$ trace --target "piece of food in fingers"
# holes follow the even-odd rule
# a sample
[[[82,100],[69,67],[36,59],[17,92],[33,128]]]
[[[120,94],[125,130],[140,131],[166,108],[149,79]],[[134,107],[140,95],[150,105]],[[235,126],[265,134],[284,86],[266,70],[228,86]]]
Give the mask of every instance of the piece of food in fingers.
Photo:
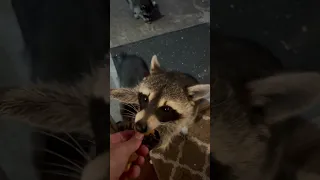
[[[160,140],[160,135],[158,131],[157,130],[153,130],[145,134],[145,135],[143,139],[142,144],[146,145],[147,146],[149,150],[151,150],[157,146],[159,144]]]
[[[144,136],[148,136],[148,135],[156,133],[155,132],[155,130],[151,130],[149,131],[145,133],[144,132]]]

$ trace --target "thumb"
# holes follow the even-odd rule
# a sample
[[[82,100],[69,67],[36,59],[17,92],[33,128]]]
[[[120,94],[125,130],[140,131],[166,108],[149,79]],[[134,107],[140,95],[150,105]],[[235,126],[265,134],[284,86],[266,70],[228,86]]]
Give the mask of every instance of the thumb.
[[[142,140],[144,136],[143,134],[136,132],[134,136],[133,136],[127,141],[123,143],[123,147],[126,147],[126,151],[128,155],[130,155],[137,150],[140,146],[142,142]]]

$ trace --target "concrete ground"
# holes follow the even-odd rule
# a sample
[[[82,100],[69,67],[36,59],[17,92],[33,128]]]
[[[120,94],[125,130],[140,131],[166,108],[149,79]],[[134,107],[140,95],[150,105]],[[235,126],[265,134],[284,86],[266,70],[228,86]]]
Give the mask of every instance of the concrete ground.
[[[111,48],[148,38],[158,35],[182,29],[196,25],[210,22],[210,12],[209,14],[210,6],[210,0],[160,0],[156,1],[158,4],[161,12],[164,17],[155,22],[151,24],[147,24],[140,20],[134,19],[132,13],[129,9],[129,7],[125,0],[110,0],[110,34]]]
[[[210,30],[209,26],[210,18],[210,0],[167,0],[157,1],[161,12],[164,16],[151,24],[147,24],[140,20],[134,19],[126,2],[121,0],[110,0],[110,7],[111,11],[110,18],[110,38],[111,54],[115,55],[122,51],[141,56],[149,65],[152,55],[157,54],[162,66],[169,69],[173,69],[183,71],[191,74],[197,78],[200,82],[209,83],[210,63]],[[111,115],[116,122],[120,120],[118,107],[117,102],[111,100]],[[111,80],[111,86],[116,87],[117,77],[117,68],[110,61],[111,67],[110,66]]]

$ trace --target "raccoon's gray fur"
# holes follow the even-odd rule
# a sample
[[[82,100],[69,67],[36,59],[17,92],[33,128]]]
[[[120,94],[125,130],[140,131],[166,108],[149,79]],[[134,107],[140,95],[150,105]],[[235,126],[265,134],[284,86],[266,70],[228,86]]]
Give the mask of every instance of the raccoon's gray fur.
[[[31,124],[32,126],[37,127],[54,132],[61,132],[68,133],[75,132],[93,137],[103,133],[104,138],[96,138],[97,144],[108,139],[108,131],[104,132],[99,132],[99,128],[95,128],[101,119],[106,120],[109,118],[109,66],[94,69],[92,74],[84,75],[82,80],[74,84],[70,84],[52,83],[48,84],[44,83],[38,83],[27,87],[11,88],[3,92],[0,97],[0,115],[5,116],[16,117],[21,120]],[[82,168],[79,180],[107,180],[109,177],[109,149],[105,146],[110,144],[107,140],[100,148],[100,152]],[[109,130],[108,125],[104,126]]]
[[[210,105],[212,109],[211,132],[212,161],[217,166],[225,166],[221,170],[227,174],[219,174],[220,179],[241,180],[313,180],[320,179],[320,132],[318,122],[300,118],[299,115],[314,105],[320,102],[320,74],[316,72],[282,72],[274,62],[273,69],[269,65],[261,66],[261,64],[271,64],[275,57],[270,56],[260,47],[248,45],[244,48],[233,42],[227,42],[224,47],[235,48],[234,52],[224,49],[215,44],[214,59],[222,64],[229,64],[229,70],[233,68],[234,72],[241,72],[242,67],[247,70],[233,76],[228,76],[221,72],[211,79],[214,84],[212,88],[214,93],[211,97],[213,101],[221,99]],[[211,178],[216,175],[211,173]],[[252,64],[247,63],[252,60]],[[227,59],[232,57],[236,59]]]
[[[127,88],[111,89],[111,97],[125,103],[136,104],[140,107],[139,111],[135,117],[135,126],[136,130],[145,133],[149,131],[156,130],[160,133],[161,141],[159,148],[165,150],[169,145],[173,137],[180,133],[181,129],[189,126],[193,124],[198,114],[199,109],[202,105],[202,99],[210,90],[210,84],[199,84],[197,80],[188,74],[174,71],[166,71],[161,68],[156,56],[153,56],[151,62],[150,75],[146,77],[135,88]]]

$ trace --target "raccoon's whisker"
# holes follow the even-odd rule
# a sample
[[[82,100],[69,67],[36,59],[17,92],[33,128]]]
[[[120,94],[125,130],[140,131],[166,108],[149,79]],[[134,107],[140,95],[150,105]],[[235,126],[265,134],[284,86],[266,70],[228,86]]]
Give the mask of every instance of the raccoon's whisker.
[[[96,143],[92,140],[85,138],[81,138],[81,137],[77,139],[82,140],[84,140],[89,142],[93,144],[94,144]]]
[[[95,145],[95,142],[92,140],[86,140],[89,142]]]
[[[122,102],[122,104],[129,105],[127,106],[132,107],[137,113],[139,111],[133,104],[127,103]]]
[[[126,104],[130,107],[132,107],[132,109],[136,111],[137,114],[138,110],[136,107],[131,104]]]
[[[79,176],[72,175],[66,172],[53,171],[47,170],[42,170],[41,172],[49,174],[53,174],[62,176],[69,177],[73,179],[80,180],[81,177]]]
[[[163,126],[169,126],[167,125],[171,126],[168,124],[176,124],[173,122],[167,122],[163,123],[165,122],[160,122],[160,125]]]
[[[133,114],[135,114],[137,113],[124,108],[119,108]]]
[[[84,158],[88,161],[92,160],[91,159],[90,157],[84,150],[78,142],[79,141],[74,140],[76,139],[74,138],[68,133],[66,133],[72,140],[72,142],[73,140],[75,144],[79,147],[79,151],[81,151]]]
[[[121,108],[119,108],[128,112],[126,113],[129,113],[133,115],[137,114],[127,109]]]
[[[61,155],[57,153],[47,149],[40,149],[46,152],[57,156],[66,161],[70,163],[76,167],[79,168],[80,171],[83,171],[83,168],[81,167],[76,163]]]
[[[79,153],[87,160],[90,160],[89,156],[85,154],[79,149],[70,143],[63,139],[53,134],[45,132],[46,131],[39,131],[39,132],[44,134],[48,136],[50,136],[59,140],[63,142],[73,148]]]
[[[130,115],[134,116],[136,115],[131,113],[125,112],[121,114],[126,115]]]
[[[122,116],[125,118],[134,119],[134,117],[130,116]]]
[[[135,118],[135,116],[131,114],[122,114],[122,116],[131,118]]]
[[[130,114],[122,114],[123,116],[131,118],[135,118],[135,116],[133,116]]]
[[[63,165],[55,163],[43,163],[45,164],[57,167],[62,167],[66,169],[71,170],[77,173],[81,174],[81,171],[78,169],[71,166]]]

